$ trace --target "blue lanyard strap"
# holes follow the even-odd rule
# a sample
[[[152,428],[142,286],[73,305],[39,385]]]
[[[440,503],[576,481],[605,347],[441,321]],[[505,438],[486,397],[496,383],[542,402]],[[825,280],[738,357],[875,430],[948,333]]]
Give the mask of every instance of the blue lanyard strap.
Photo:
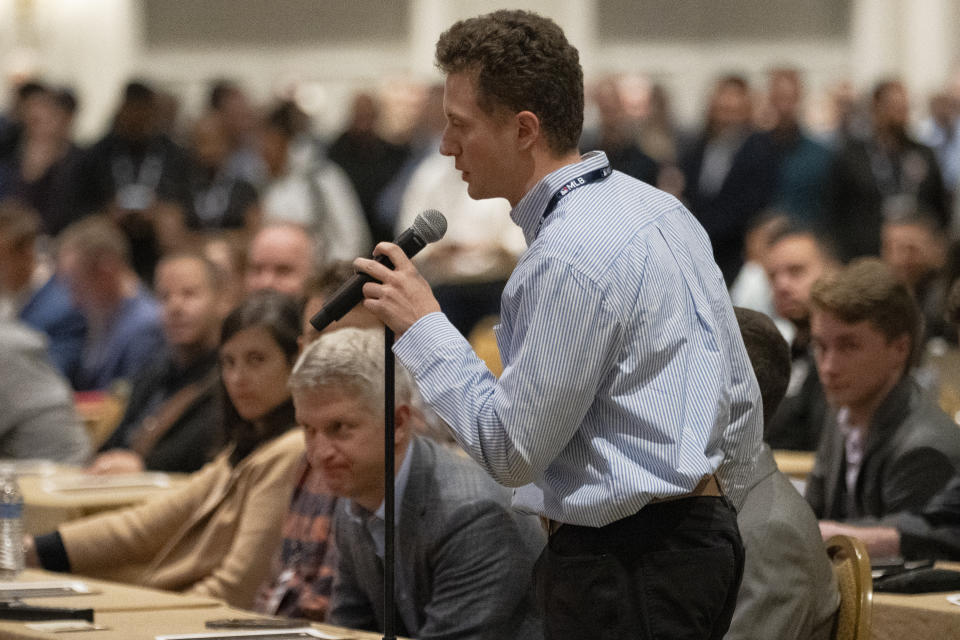
[[[555,193],[547,205],[540,222],[541,227],[545,220],[552,212],[559,202],[563,198],[573,191],[588,184],[602,180],[610,176],[612,172],[612,167],[608,164],[600,168],[596,169],[572,179]]]

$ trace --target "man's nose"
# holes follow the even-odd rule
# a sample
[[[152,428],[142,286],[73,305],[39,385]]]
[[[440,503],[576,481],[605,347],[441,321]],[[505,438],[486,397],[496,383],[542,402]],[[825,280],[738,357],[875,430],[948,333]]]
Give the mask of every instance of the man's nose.
[[[834,350],[830,349],[821,349],[817,361],[818,367],[821,374],[826,374],[833,373],[836,369],[838,363]]]
[[[448,156],[452,156],[456,154],[456,148],[450,138],[448,131],[449,127],[445,127],[443,134],[441,138],[439,150],[442,155]]]
[[[313,430],[307,437],[307,446],[309,458],[319,460],[329,455],[333,448],[330,440],[321,430]]]

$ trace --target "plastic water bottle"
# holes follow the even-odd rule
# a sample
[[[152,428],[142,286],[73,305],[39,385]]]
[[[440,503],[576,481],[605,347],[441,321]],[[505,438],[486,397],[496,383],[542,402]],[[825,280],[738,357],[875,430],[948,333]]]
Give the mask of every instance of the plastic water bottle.
[[[22,516],[23,512],[23,498],[14,471],[8,468],[0,470],[0,580],[11,580],[17,577],[24,567],[23,530]]]

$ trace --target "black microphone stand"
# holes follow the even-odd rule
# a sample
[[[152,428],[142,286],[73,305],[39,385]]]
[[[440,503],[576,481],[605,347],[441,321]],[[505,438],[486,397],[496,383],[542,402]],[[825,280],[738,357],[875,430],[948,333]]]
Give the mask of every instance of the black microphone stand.
[[[384,547],[384,631],[383,640],[396,640],[395,629],[395,608],[394,589],[396,565],[395,560],[395,387],[395,360],[392,348],[394,341],[394,332],[389,327],[385,327],[384,378],[384,465],[385,473],[384,486],[385,490],[384,499],[385,542]]]

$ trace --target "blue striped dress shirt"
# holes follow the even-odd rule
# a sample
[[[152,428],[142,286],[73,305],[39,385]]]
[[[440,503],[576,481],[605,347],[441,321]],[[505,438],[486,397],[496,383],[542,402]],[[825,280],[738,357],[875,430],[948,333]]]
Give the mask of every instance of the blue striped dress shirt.
[[[762,413],[759,391],[719,268],[714,263],[708,237],[694,217],[674,198],[620,172],[570,191],[543,220],[547,204],[564,185],[609,163],[604,153],[595,152],[542,178],[522,199],[510,214],[524,232],[528,246],[507,283],[501,302],[501,322],[495,330],[504,370],[498,381],[442,313],[423,316],[398,339],[393,351],[413,375],[424,398],[451,427],[460,445],[499,483],[515,488],[514,505],[561,522],[597,527],[634,514],[652,498],[688,493],[705,473],[717,472],[726,491],[738,506],[760,442]]]

